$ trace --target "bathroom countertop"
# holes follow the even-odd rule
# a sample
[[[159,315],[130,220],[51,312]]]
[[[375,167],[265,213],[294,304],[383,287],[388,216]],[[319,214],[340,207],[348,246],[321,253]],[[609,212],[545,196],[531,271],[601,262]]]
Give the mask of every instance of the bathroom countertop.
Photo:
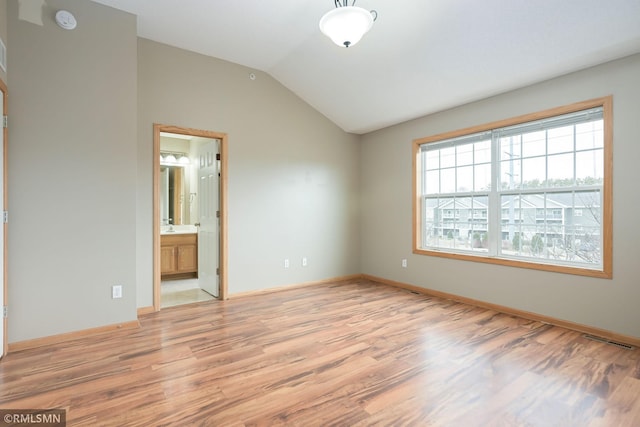
[[[194,234],[198,231],[196,225],[175,225],[171,226],[162,226],[160,231],[161,235],[188,234]]]

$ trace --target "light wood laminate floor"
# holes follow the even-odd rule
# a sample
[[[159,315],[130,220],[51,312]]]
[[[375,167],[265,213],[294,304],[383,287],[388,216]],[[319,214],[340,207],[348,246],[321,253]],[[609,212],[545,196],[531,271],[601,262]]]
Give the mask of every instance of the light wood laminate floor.
[[[174,307],[141,317],[141,329],[116,332],[8,354],[0,364],[0,408],[66,408],[69,426],[440,426],[601,426],[629,427],[640,426],[640,353],[585,339],[580,333],[455,302],[413,293],[364,280],[344,282]]]

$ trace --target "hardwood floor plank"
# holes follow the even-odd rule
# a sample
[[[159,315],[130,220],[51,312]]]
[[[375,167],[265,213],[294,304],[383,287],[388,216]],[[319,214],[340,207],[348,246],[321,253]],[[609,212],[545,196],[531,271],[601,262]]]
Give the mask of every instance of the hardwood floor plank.
[[[580,426],[640,426],[640,352],[585,339],[580,333],[432,296],[423,295],[361,279],[343,281],[177,307],[141,316],[139,329],[122,330],[8,354],[0,364],[0,408],[66,408],[68,426],[444,426]]]

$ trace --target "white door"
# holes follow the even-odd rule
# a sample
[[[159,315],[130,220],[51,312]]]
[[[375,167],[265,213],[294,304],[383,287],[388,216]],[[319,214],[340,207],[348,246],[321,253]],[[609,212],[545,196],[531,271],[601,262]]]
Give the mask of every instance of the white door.
[[[218,216],[219,206],[219,172],[217,156],[219,152],[219,140],[213,140],[198,148],[198,191],[199,203],[198,254],[198,276],[200,288],[214,296],[219,298],[219,277],[218,273],[219,263],[219,220]]]
[[[4,356],[6,344],[6,338],[5,334],[6,330],[6,319],[4,316],[4,312],[6,287],[4,271],[5,268],[4,263],[5,256],[4,252],[5,244],[5,228],[4,219],[0,223],[0,281],[2,281],[2,288],[0,292],[0,315],[2,318],[2,324],[0,328],[0,357]],[[0,126],[0,203],[4,212],[6,208],[4,204],[5,199],[4,194],[5,175],[4,164],[5,143],[4,138],[4,129]],[[4,92],[0,89],[0,113],[4,114],[5,109],[4,102]]]

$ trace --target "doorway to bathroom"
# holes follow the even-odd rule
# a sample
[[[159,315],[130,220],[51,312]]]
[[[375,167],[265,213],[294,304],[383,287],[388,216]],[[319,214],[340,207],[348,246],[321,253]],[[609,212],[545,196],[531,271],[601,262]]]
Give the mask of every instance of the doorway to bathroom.
[[[219,132],[156,124],[154,130],[154,305],[156,311],[166,307],[214,299],[226,299],[227,290],[226,273],[226,172],[227,135]]]

